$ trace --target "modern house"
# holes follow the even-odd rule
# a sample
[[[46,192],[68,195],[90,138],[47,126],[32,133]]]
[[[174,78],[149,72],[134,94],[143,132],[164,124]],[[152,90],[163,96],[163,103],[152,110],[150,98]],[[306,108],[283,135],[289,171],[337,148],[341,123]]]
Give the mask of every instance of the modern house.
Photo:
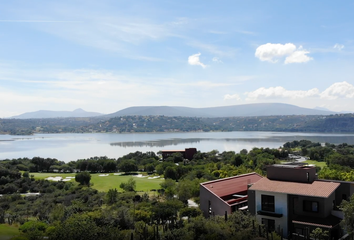
[[[318,180],[314,166],[288,165],[275,164],[267,168],[267,177],[259,180],[249,187],[248,192],[248,210],[256,216],[257,220],[265,225],[270,232],[274,230],[280,233],[286,238],[294,236],[306,238],[317,227],[329,232],[329,239],[338,239],[343,235],[339,224],[343,216],[342,212],[337,209],[342,200],[350,197],[354,191],[354,183],[331,180]]]
[[[248,173],[250,174],[245,174],[222,179],[206,182],[200,184],[200,207],[202,211],[204,216],[207,217],[218,215],[230,214],[237,210],[246,210],[248,205],[248,196],[247,192],[249,185],[254,184],[263,177],[256,173]]]
[[[192,160],[195,153],[197,153],[197,149],[195,148],[185,148],[185,150],[165,150],[161,151],[163,159],[164,160],[170,156],[175,153],[181,153],[185,159]]]

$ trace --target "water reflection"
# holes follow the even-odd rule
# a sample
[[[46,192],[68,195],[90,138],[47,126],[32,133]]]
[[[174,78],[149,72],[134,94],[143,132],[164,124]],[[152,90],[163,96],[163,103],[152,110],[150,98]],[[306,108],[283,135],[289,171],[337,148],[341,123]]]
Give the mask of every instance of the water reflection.
[[[309,133],[269,132],[201,132],[194,133],[150,133],[128,134],[109,134],[103,133],[81,134],[36,134],[32,136],[22,136],[0,135],[0,159],[26,157],[31,158],[36,156],[56,158],[66,162],[79,159],[88,158],[95,156],[106,156],[112,158],[117,158],[122,156],[131,152],[140,151],[142,152],[151,151],[157,152],[163,150],[183,149],[193,147],[203,152],[208,152],[212,150],[225,151],[233,151],[238,152],[243,149],[250,150],[255,147],[260,148],[277,148],[283,145],[285,142],[303,139],[323,143],[327,142],[336,144],[343,143],[354,144],[354,134],[331,134]]]
[[[188,139],[175,138],[173,139],[167,139],[151,141],[146,141],[126,142],[118,142],[110,143],[111,146],[128,147],[162,147],[174,145],[185,144],[190,144],[199,143],[202,141],[209,141],[212,139],[191,138],[193,139],[188,138]]]
[[[264,138],[181,138],[163,139],[143,141],[128,141],[116,142],[110,143],[111,146],[126,147],[159,147],[174,146],[182,144],[198,144],[204,142],[208,142],[212,141],[215,142],[246,143],[272,142],[276,142],[282,145],[287,142],[297,140],[307,140],[315,142],[326,143],[326,142],[335,144],[346,143],[350,144],[354,144],[354,135],[343,136],[341,135],[335,136],[331,136],[276,136],[271,136]]]

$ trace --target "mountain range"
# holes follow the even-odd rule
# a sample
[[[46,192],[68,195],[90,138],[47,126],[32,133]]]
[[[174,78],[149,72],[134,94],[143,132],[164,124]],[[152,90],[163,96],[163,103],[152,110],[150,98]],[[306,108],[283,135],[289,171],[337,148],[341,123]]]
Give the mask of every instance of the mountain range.
[[[33,112],[24,113],[16,116],[11,117],[11,118],[22,119],[28,119],[47,118],[60,118],[79,117],[93,117],[102,116],[103,114],[95,112],[88,112],[80,108],[73,111],[59,111],[41,110]]]
[[[217,107],[199,108],[180,107],[160,106],[148,106],[130,107],[104,116],[110,118],[114,117],[138,115],[142,116],[157,115],[191,117],[240,117],[263,116],[288,115],[325,115],[336,114],[336,112],[314,109],[304,108],[293,105],[280,103],[258,103],[256,104],[249,104]]]
[[[299,107],[294,105],[279,103],[259,103],[255,104],[248,104],[228,106],[200,108],[195,108],[175,106],[141,106],[131,107],[109,114],[103,114],[95,112],[87,112],[81,109],[77,109],[73,111],[54,111],[42,110],[34,112],[28,112],[11,118],[23,119],[38,118],[56,118],[79,117],[100,117],[109,118],[125,116],[156,116],[161,115],[166,116],[197,117],[208,117],[212,118],[217,117],[241,117],[264,116],[291,115],[325,115],[336,114],[337,112],[330,111],[326,109],[312,109]]]

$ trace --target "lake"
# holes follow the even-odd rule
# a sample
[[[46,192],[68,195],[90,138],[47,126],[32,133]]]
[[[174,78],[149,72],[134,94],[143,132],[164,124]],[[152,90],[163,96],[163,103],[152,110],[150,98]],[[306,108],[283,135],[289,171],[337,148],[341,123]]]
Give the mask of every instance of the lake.
[[[35,156],[55,158],[59,160],[67,162],[73,160],[88,158],[96,156],[107,156],[113,158],[117,158],[129,153],[137,151],[146,152],[146,151],[175,150],[193,147],[203,152],[208,152],[215,149],[220,152],[227,151],[233,151],[238,152],[243,149],[249,150],[255,147],[262,147],[277,148],[283,145],[286,141],[300,140],[304,139],[323,143],[327,142],[336,144],[343,143],[354,144],[354,134],[332,134],[310,133],[269,132],[189,132],[187,133],[131,133],[121,134],[109,133],[61,134],[38,134],[27,136],[0,135],[0,159],[9,159],[26,157],[31,158]]]

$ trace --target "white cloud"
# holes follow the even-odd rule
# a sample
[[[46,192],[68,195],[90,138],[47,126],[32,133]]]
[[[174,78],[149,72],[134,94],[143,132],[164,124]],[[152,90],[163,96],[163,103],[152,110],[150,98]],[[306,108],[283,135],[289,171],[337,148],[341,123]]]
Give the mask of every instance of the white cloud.
[[[322,92],[319,91],[319,89],[315,88],[308,90],[288,90],[281,86],[273,87],[266,88],[262,87],[250,92],[245,92],[246,98],[247,101],[251,101],[261,99],[272,99],[279,98],[298,99],[302,99],[310,97],[315,97],[319,99],[323,99],[332,100],[339,98],[354,98],[354,87],[351,83],[345,82],[338,82],[333,84]],[[228,97],[224,99],[229,99]]]
[[[202,53],[199,53],[192,55],[188,57],[188,63],[191,65],[198,65],[204,68],[206,68],[206,65],[201,62],[200,61],[199,57],[201,54]]]
[[[291,43],[284,44],[276,44],[268,43],[258,47],[256,50],[255,55],[258,58],[262,61],[276,62],[278,58],[288,55],[292,54],[296,49],[295,45]]]
[[[211,60],[214,62],[223,63],[218,57],[215,57]]]
[[[251,92],[247,92],[243,93],[247,96],[246,100],[255,100],[265,98],[289,98],[293,99],[309,97],[319,96],[320,91],[316,88],[311,89],[306,91],[298,90],[287,90],[281,86],[277,86],[277,87],[264,88],[264,87],[259,88],[256,90]]]
[[[285,62],[285,64],[294,63],[302,63],[307,62],[313,59],[305,54],[308,54],[309,52],[305,50],[297,50],[299,51],[294,51],[290,56],[286,57]]]
[[[342,82],[338,82],[333,84],[321,93],[321,98],[332,99],[336,99],[340,97],[343,98],[354,98],[354,86],[351,84],[344,81]]]
[[[345,46],[341,44],[337,44],[337,43],[332,47],[335,49],[339,50],[339,51],[343,49],[344,47]]]
[[[238,101],[242,99],[241,98],[238,94],[229,95],[231,94],[227,94],[224,96],[224,100],[228,100],[235,99]]]
[[[302,49],[302,45],[298,48],[292,43],[280,44],[276,44],[268,43],[260,46],[256,49],[255,56],[261,60],[262,61],[266,61],[274,63],[283,58],[284,57],[286,57],[284,64],[293,63],[298,63],[307,62],[313,59],[305,54],[310,53],[307,51]]]

